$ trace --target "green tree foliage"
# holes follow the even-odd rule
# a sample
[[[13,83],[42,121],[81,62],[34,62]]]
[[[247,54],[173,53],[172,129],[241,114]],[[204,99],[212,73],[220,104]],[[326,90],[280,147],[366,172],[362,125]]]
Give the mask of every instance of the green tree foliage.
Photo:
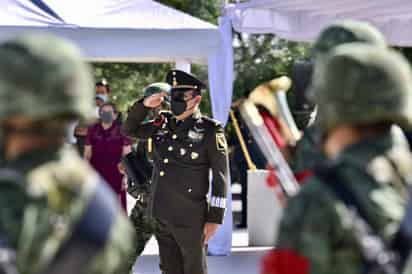
[[[264,82],[279,76],[290,74],[291,66],[294,61],[307,58],[307,45],[300,43],[292,42],[281,39],[273,35],[249,35],[234,33],[234,53],[235,65],[234,100],[248,95],[255,87]]]
[[[217,25],[217,19],[219,15],[221,6],[223,1],[211,0],[157,0],[157,2],[161,3],[179,10],[189,14],[193,16],[209,22]]]

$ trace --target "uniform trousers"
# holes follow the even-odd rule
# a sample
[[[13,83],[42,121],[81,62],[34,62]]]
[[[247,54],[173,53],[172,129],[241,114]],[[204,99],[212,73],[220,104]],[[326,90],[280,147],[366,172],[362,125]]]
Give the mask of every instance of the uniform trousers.
[[[177,226],[160,219],[156,219],[158,224],[158,229],[156,229],[155,234],[159,246],[160,264],[160,268],[163,274],[207,274],[206,255],[206,248],[203,243],[203,225],[189,226]]]

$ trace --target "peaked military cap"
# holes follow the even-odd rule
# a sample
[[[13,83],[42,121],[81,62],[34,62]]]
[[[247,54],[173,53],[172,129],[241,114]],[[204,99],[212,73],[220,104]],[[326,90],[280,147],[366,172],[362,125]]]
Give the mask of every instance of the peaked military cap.
[[[166,78],[166,82],[173,87],[172,88],[172,89],[189,90],[196,90],[200,92],[201,90],[206,88],[206,85],[198,79],[193,75],[183,71],[179,70],[172,70],[170,71],[169,71]]]

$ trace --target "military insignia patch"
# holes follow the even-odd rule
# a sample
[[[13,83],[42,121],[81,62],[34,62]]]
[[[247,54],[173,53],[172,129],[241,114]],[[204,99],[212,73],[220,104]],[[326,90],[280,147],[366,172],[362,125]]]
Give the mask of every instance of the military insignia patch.
[[[227,146],[226,139],[224,133],[217,133],[216,136],[216,140],[217,150],[220,151],[225,151],[227,150]]]
[[[193,141],[194,142],[200,142],[203,138],[204,137],[204,133],[193,131],[195,130],[190,130],[189,129],[188,134],[189,139]]]

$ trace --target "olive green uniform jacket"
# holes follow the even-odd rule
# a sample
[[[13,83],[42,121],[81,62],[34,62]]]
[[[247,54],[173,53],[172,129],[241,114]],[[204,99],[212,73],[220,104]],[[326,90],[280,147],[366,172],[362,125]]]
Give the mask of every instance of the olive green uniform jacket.
[[[154,171],[152,179],[153,187],[153,216],[176,226],[202,226],[206,222],[222,224],[226,205],[227,171],[227,146],[223,129],[218,122],[196,113],[179,123],[170,113],[164,112],[158,120],[143,123],[149,109],[144,106],[141,99],[131,109],[123,128],[126,134],[130,136],[144,139],[153,138],[153,149]],[[209,188],[210,169],[212,174],[210,204],[206,198]]]

